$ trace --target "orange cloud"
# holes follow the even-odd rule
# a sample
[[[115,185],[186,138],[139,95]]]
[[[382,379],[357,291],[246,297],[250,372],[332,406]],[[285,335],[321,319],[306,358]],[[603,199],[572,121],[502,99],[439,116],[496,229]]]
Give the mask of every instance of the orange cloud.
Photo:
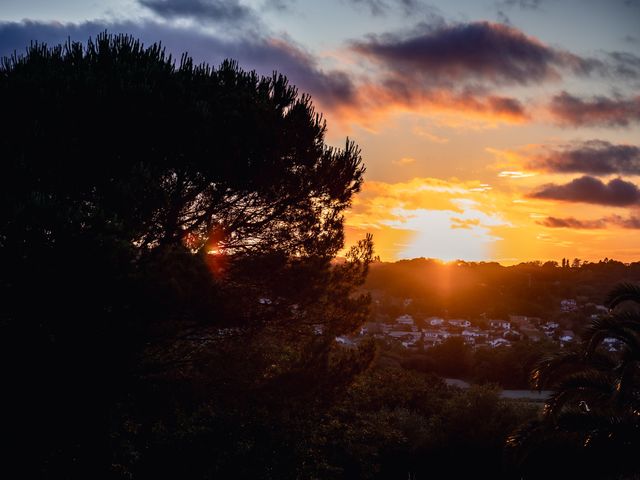
[[[640,238],[637,216],[620,207],[619,213],[612,213],[611,208],[595,205],[569,205],[565,203],[524,197],[527,192],[501,188],[476,181],[445,180],[432,178],[415,178],[409,181],[393,183],[374,181],[366,182],[346,216],[346,244],[354,242],[368,232],[373,233],[377,252],[384,261],[423,256],[451,260],[495,260],[510,264],[530,260],[560,259],[568,256],[596,260],[605,256],[629,260],[637,250],[635,246]],[[566,220],[574,217],[605,218],[606,222],[579,224],[577,220]],[[617,246],[612,250],[612,242]]]
[[[436,119],[438,124],[453,128],[468,127],[477,128],[477,123],[483,128],[496,126],[500,124],[521,124],[529,121],[530,117],[521,103],[515,98],[466,92],[461,94],[446,88],[431,89],[427,91],[397,89],[388,84],[365,83],[360,86],[353,102],[336,105],[331,111],[332,119],[344,126],[357,124],[369,129],[373,129],[389,116],[401,113],[420,113]],[[431,140],[440,143],[446,143],[447,139],[432,135]]]
[[[498,239],[491,234],[492,227],[507,223],[497,210],[490,185],[475,181],[444,180],[431,178],[415,178],[407,182],[389,183],[376,181],[366,182],[362,191],[355,199],[346,221],[347,241],[353,241],[356,234],[361,236],[366,232],[373,232],[379,255],[385,260],[416,256],[425,256],[449,260],[458,258],[465,259],[488,259],[491,243]]]
[[[393,164],[401,166],[408,165],[412,164],[416,162],[416,159],[411,157],[404,157],[397,160],[392,161]]]

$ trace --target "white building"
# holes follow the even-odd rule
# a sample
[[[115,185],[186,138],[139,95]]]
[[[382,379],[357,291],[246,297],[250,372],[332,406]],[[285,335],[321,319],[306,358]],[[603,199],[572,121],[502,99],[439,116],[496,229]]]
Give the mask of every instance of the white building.
[[[448,323],[451,326],[462,328],[467,328],[471,326],[471,322],[467,320],[457,319],[453,319],[455,320],[449,320]]]
[[[566,330],[561,333],[559,339],[563,344],[573,342],[575,339],[575,335],[573,331],[569,330]]]
[[[560,301],[560,308],[562,312],[568,312],[575,311],[577,308],[577,303],[575,299],[565,299]]]
[[[414,321],[412,316],[407,314],[405,314],[396,318],[396,323],[402,325],[414,325]]]
[[[507,340],[502,338],[499,338],[488,342],[489,344],[492,348],[496,348],[500,346],[511,346],[511,342]]]
[[[490,320],[489,323],[490,328],[494,329],[509,330],[511,329],[511,323],[507,321],[501,320]]]
[[[432,326],[442,326],[444,323],[444,319],[443,319],[439,317],[431,317],[429,320],[429,324]]]

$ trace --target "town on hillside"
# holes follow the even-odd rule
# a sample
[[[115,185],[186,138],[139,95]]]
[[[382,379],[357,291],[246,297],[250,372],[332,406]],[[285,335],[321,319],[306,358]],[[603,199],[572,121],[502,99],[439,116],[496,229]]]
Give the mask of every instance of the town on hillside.
[[[537,342],[546,339],[563,348],[579,340],[579,332],[567,327],[566,322],[557,321],[517,314],[508,315],[508,319],[492,319],[483,314],[479,319],[449,318],[403,313],[392,318],[381,311],[381,300],[374,298],[371,318],[358,331],[350,335],[339,336],[335,339],[339,344],[349,347],[357,346],[364,338],[373,338],[404,347],[411,351],[422,351],[441,344],[448,339],[457,337],[462,339],[466,345],[474,349],[483,347],[487,348],[510,347],[515,342],[526,340]],[[586,309],[593,312],[589,317],[595,319],[608,313],[607,307],[590,303],[583,305],[578,303],[576,299],[563,299],[559,302],[557,311],[561,314],[571,314]],[[604,340],[610,352],[618,349],[618,341],[612,337]],[[400,300],[405,310],[413,303],[413,299],[408,298]]]

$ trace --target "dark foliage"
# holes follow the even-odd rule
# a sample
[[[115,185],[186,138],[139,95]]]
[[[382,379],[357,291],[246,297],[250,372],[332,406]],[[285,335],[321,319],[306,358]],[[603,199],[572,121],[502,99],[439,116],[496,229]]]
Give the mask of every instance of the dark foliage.
[[[288,426],[326,406],[372,358],[371,345],[350,352],[335,348],[335,336],[353,330],[365,319],[368,297],[355,290],[363,281],[373,252],[370,236],[354,247],[340,265],[331,261],[343,245],[343,212],[361,183],[364,170],[358,148],[348,140],[343,150],[324,144],[325,125],[306,95],[300,95],[281,74],[263,79],[227,60],[218,69],[195,64],[185,55],[177,64],[157,45],[146,48],[130,37],[103,35],[85,45],[75,43],[54,47],[33,43],[25,57],[4,58],[0,71],[2,177],[0,193],[0,285],[3,300],[0,312],[2,371],[5,382],[5,435],[26,460],[20,464],[21,477],[93,478],[107,474],[121,478],[210,478],[222,476],[292,478],[305,453],[298,448],[293,428],[278,428],[281,418]]]
[[[637,285],[621,284],[609,294],[608,306],[612,309],[608,316],[593,320],[585,332],[584,342],[573,351],[565,352],[543,360],[532,372],[533,385],[538,388],[551,387],[556,391],[546,403],[542,418],[521,428],[512,435],[507,444],[511,460],[523,478],[548,478],[549,469],[553,469],[559,475],[570,475],[581,478],[597,478],[618,479],[637,478],[640,472],[637,462],[637,452],[640,447],[640,319],[635,305],[640,304]],[[607,347],[607,338],[619,341],[619,347],[612,351]]]
[[[393,317],[403,313],[426,316],[433,315],[477,319],[482,317],[507,319],[510,314],[559,320],[567,328],[580,329],[584,324],[584,315],[595,312],[580,311],[572,313],[561,313],[559,309],[560,301],[567,298],[581,299],[581,304],[602,304],[603,292],[607,291],[610,285],[620,282],[640,282],[640,261],[627,265],[614,260],[605,259],[598,262],[584,262],[576,258],[571,262],[563,258],[563,268],[555,262],[529,262],[511,266],[503,266],[494,262],[466,262],[460,261],[444,264],[439,261],[421,258],[390,263],[375,263],[372,267],[365,286],[382,297],[380,311]],[[414,300],[408,307],[400,309],[388,300],[410,298]]]

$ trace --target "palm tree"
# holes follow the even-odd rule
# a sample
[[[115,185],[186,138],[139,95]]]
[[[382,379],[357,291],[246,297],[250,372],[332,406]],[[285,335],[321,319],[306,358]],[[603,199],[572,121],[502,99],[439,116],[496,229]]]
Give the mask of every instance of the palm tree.
[[[517,469],[523,478],[549,478],[549,465],[555,468],[555,475],[573,478],[606,478],[617,479],[640,478],[640,462],[636,461],[640,440],[640,308],[640,286],[624,283],[614,288],[607,297],[608,315],[592,320],[583,335],[583,341],[577,348],[542,360],[531,373],[532,386],[539,389],[550,388],[555,392],[546,403],[539,419],[521,427],[508,438],[506,452],[509,463]],[[617,348],[610,348],[610,339],[617,340]]]

